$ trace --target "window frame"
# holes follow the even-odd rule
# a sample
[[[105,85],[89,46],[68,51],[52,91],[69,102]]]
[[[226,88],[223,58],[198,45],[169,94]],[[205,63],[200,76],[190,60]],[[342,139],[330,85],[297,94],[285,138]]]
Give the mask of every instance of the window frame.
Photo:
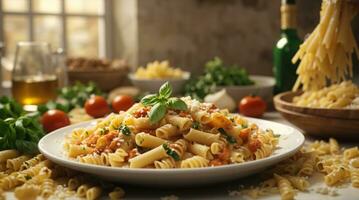
[[[66,13],[65,0],[60,0],[61,5],[61,9],[59,13],[37,12],[33,11],[33,0],[26,0],[28,4],[28,10],[19,12],[11,11],[3,11],[3,0],[0,0],[0,40],[6,45],[6,41],[4,41],[4,16],[8,15],[13,16],[26,16],[29,24],[28,33],[28,37],[30,41],[34,41],[34,16],[53,16],[60,17],[61,23],[61,46],[67,53],[67,37],[68,39],[67,30],[67,17],[99,18],[99,37],[98,39],[99,48],[98,57],[105,57],[111,59],[113,58],[113,42],[111,42],[113,38],[112,31],[112,12],[113,4],[112,0],[102,0],[104,4],[104,10],[103,14],[96,14],[74,13]],[[103,24],[100,23],[102,20]]]

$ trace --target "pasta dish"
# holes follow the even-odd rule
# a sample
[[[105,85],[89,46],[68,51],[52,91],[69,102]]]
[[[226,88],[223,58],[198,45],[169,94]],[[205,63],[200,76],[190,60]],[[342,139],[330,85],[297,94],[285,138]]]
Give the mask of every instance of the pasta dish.
[[[277,147],[278,139],[271,129],[262,130],[255,124],[249,122],[238,114],[231,114],[226,110],[220,110],[212,103],[202,103],[189,97],[177,98],[169,98],[172,89],[165,84],[157,95],[149,95],[142,99],[141,103],[134,104],[128,111],[117,114],[112,114],[101,120],[93,127],[74,129],[66,140],[65,147],[69,157],[83,163],[115,167],[138,168],[154,168],[158,169],[169,168],[195,168],[215,166],[237,163],[269,157]],[[168,102],[164,103],[167,97]]]

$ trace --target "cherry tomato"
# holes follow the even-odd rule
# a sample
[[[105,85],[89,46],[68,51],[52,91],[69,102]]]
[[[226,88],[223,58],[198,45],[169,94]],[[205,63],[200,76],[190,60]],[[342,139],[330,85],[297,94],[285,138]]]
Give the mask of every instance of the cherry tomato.
[[[115,112],[124,111],[128,110],[134,103],[134,101],[132,97],[127,95],[117,95],[112,102],[112,107]]]
[[[104,97],[100,96],[93,96],[85,102],[85,109],[86,113],[95,118],[98,118],[103,117],[107,114],[111,112],[109,107]]]
[[[62,127],[64,127],[71,124],[68,116],[67,117],[66,113],[60,110],[52,109],[54,110],[49,110],[43,114],[41,118],[41,122],[45,131],[48,133]]]
[[[267,106],[266,107],[266,103],[261,97],[257,96],[245,96],[239,103],[239,112],[244,115],[246,116],[253,117],[261,117],[265,111]]]

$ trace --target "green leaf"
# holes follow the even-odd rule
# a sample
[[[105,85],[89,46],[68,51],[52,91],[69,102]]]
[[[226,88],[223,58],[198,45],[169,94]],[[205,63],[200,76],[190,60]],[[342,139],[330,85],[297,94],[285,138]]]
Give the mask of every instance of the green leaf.
[[[194,121],[192,125],[192,128],[195,129],[199,129],[200,127],[200,123],[198,121]]]
[[[229,143],[233,144],[237,143],[236,139],[233,137],[227,134],[227,133],[223,128],[219,128],[218,130],[225,138]]]
[[[178,98],[170,98],[167,103],[168,107],[169,108],[175,110],[187,110],[188,108],[187,109],[187,104],[182,100]]]
[[[119,129],[119,131],[123,134],[127,136],[130,136],[131,135],[131,131],[127,125],[121,125]]]
[[[172,92],[172,88],[167,81],[166,83],[165,83],[160,87],[159,91],[159,95],[164,98],[169,98],[171,96]]]
[[[22,152],[25,152],[29,154],[33,154],[38,152],[37,143],[33,142],[31,142],[23,140],[17,140],[16,143],[16,149]]]
[[[165,143],[162,145],[166,152],[166,154],[173,158],[175,161],[179,161],[180,160],[180,156]]]
[[[158,103],[154,105],[151,109],[149,115],[150,122],[153,124],[158,122],[159,121],[165,116],[166,112],[166,105],[161,103]]]
[[[151,106],[158,102],[158,100],[157,95],[153,94],[149,94],[151,95],[147,95],[141,99],[141,103],[145,106]]]

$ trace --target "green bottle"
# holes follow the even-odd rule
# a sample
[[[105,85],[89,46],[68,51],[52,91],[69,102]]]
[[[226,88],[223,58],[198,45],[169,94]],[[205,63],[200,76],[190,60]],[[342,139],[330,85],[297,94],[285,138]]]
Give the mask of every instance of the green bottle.
[[[281,11],[281,37],[276,44],[273,51],[274,58],[274,68],[273,70],[276,83],[274,90],[275,94],[291,90],[297,78],[296,71],[299,63],[292,64],[291,60],[299,48],[299,47],[302,42],[297,33],[296,26],[296,4],[295,0],[282,0]]]

